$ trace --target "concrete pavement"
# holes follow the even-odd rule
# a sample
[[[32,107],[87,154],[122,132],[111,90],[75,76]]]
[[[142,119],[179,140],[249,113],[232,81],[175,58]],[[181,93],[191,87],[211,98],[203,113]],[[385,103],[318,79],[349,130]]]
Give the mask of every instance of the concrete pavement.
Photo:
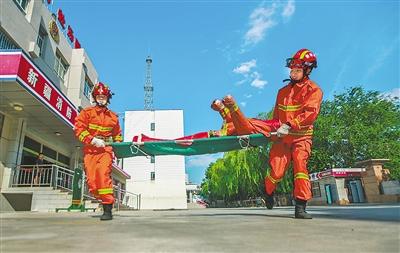
[[[314,220],[303,220],[293,219],[293,207],[281,207],[270,210],[262,208],[212,209],[153,211],[126,211],[116,212],[113,221],[99,222],[100,213],[39,213],[35,212],[1,213],[1,221],[0,252],[194,252],[386,252],[400,252],[400,205],[362,205],[342,207],[309,207],[309,212],[314,216]]]

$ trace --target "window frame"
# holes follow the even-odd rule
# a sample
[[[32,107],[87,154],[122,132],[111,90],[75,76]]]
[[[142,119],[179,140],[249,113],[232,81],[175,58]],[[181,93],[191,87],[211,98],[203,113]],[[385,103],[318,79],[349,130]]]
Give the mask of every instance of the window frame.
[[[20,10],[22,10],[26,15],[27,11],[27,8],[29,4],[30,0],[13,0],[14,2]],[[23,2],[25,2],[25,6],[23,6]]]
[[[150,179],[151,181],[155,181],[155,172],[153,171],[151,172],[150,173]]]
[[[57,49],[56,53],[55,58],[54,70],[58,76],[59,76],[62,81],[64,81],[64,78],[69,68],[69,64],[68,63],[59,51]]]
[[[84,96],[90,100],[91,92],[94,86],[93,84],[87,76],[85,78],[84,84],[84,88],[83,92]]]
[[[46,40],[47,34],[46,30],[40,24],[40,26],[37,38],[37,44],[39,48],[39,57],[44,57],[44,52]]]

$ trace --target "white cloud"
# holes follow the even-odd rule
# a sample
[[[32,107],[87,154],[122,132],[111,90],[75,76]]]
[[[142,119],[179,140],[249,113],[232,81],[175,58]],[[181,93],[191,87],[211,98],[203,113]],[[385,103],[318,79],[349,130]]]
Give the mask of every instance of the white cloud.
[[[396,99],[396,100],[400,99],[400,88],[395,88],[390,91],[389,91],[382,93],[383,98],[390,99],[388,100],[392,100]]]
[[[247,103],[243,101],[244,102],[240,102],[240,105],[243,107],[245,107]]]
[[[282,16],[287,19],[288,19],[293,15],[295,11],[295,7],[294,0],[289,0],[285,6],[284,7],[282,12]]]
[[[256,61],[255,59],[251,59],[253,60],[247,62],[241,63],[239,67],[234,68],[233,72],[235,73],[242,74],[244,75],[249,73],[250,72],[252,68],[256,67]]]
[[[264,87],[267,83],[267,81],[259,79],[254,79],[251,84],[251,86],[255,87],[256,88],[263,89]]]
[[[235,68],[232,72],[243,75],[246,78],[242,80],[237,82],[236,85],[240,85],[248,81],[252,87],[258,88],[261,89],[267,84],[267,81],[263,80],[262,79],[260,74],[256,71],[252,71],[253,68],[256,68],[256,61],[254,58],[253,60],[240,64],[240,66]]]
[[[236,86],[240,86],[241,85],[247,81],[248,81],[247,77],[246,79],[241,80],[235,83]]]
[[[264,87],[267,83],[267,81],[261,79],[261,75],[257,72],[253,72],[252,75],[252,76],[254,79],[251,83],[250,85],[253,87],[261,89],[265,88]]]
[[[252,94],[245,94],[246,95],[244,95],[246,99],[247,97],[247,99],[252,97]]]
[[[215,162],[215,161],[223,156],[223,153],[218,153],[216,154],[208,154],[204,155],[192,156],[188,158],[187,166],[196,167],[208,167],[210,163]]]
[[[259,7],[254,10],[251,14],[249,18],[249,22],[250,26],[249,30],[245,33],[245,45],[257,44],[259,42],[264,39],[267,30],[275,26],[278,22],[273,19],[277,6],[274,2],[271,7]]]

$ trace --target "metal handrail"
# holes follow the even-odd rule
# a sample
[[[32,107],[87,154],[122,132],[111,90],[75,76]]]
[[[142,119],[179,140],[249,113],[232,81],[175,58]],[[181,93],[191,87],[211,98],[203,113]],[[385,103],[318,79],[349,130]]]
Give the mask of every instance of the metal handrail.
[[[10,183],[10,187],[52,187],[55,189],[62,189],[72,191],[72,182],[74,171],[54,164],[46,164],[44,165],[20,165],[16,166],[12,172]]]
[[[10,187],[51,187],[54,189],[61,189],[65,191],[72,192],[73,190],[73,185],[74,171],[54,164],[47,164],[43,165],[17,165],[12,172],[10,183]],[[119,210],[123,208],[140,210],[141,199],[141,195],[126,191],[119,186],[113,184],[115,201],[115,207]],[[83,187],[83,199],[96,200],[96,198],[90,193],[85,179],[85,175],[84,174],[82,179]]]
[[[122,208],[126,208],[136,210],[140,210],[141,200],[141,194],[136,194],[125,190],[120,187],[120,186],[115,185],[113,186],[114,190],[115,202],[114,204],[118,211]]]

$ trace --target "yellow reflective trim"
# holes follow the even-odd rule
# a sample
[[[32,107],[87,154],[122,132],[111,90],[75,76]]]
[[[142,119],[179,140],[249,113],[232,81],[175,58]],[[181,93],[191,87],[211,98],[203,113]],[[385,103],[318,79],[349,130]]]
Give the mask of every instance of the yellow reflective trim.
[[[303,52],[302,53],[300,56],[301,61],[305,56],[308,52],[309,54],[309,51],[307,50]]]
[[[105,188],[101,189],[98,189],[98,194],[100,195],[111,194],[113,193],[113,189],[111,188]]]
[[[224,109],[220,111],[222,117],[225,118],[229,113],[229,109],[225,107]]]
[[[273,184],[275,184],[281,181],[281,179],[274,179],[269,173],[267,176]]]
[[[302,179],[309,180],[309,176],[305,173],[304,173],[298,172],[300,173],[296,173],[294,177],[295,181],[297,179]]]
[[[296,111],[300,109],[301,109],[302,105],[286,105],[278,104],[278,109],[284,111]]]
[[[83,141],[83,139],[87,136],[91,134],[86,130],[85,130],[81,132],[79,136],[79,140],[82,141]]]
[[[298,127],[300,127],[300,123],[297,118],[293,120],[296,122],[296,123]]]
[[[226,136],[227,134],[227,125],[225,119],[223,122],[223,125],[220,131],[220,135],[222,136]]]
[[[297,131],[289,131],[290,136],[291,135],[300,136],[312,135],[313,133],[313,129],[309,129],[311,130]]]
[[[104,131],[102,132],[109,131],[110,131],[114,128],[112,127],[105,127],[94,124],[89,124],[88,128],[93,130]]]
[[[238,105],[236,104],[234,104],[232,108],[234,112],[235,111],[238,111],[239,109]]]
[[[123,139],[121,135],[118,135],[114,137],[114,140],[117,141],[122,141],[122,139]]]

